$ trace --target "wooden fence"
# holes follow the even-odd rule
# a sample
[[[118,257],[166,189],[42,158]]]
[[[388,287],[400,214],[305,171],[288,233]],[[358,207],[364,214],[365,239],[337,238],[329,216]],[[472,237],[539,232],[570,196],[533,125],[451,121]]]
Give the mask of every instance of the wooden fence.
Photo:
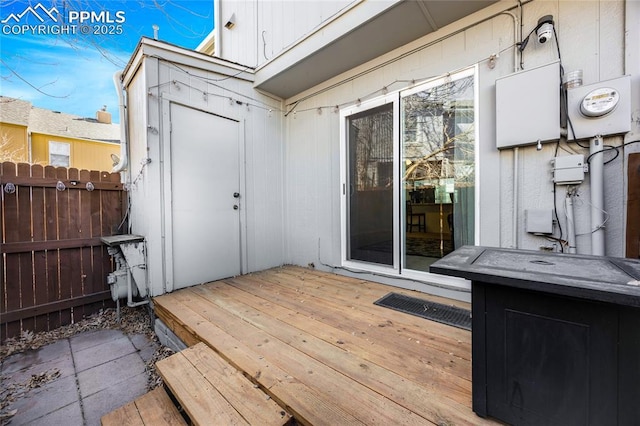
[[[112,271],[111,259],[99,237],[118,234],[126,204],[126,197],[118,174],[26,164],[2,163],[0,171],[1,196],[0,245],[2,256],[0,307],[0,341],[19,335],[24,330],[37,331],[50,330],[79,320],[108,306],[113,306],[105,276]]]

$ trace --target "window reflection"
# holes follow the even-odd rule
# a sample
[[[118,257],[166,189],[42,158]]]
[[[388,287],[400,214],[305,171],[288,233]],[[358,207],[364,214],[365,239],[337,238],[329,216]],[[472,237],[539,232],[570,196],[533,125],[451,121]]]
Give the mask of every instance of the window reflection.
[[[425,271],[432,262],[464,244],[473,244],[474,236],[475,148],[474,109],[474,77],[470,76],[444,83],[402,98],[402,185],[406,202],[404,203],[406,224],[404,238],[405,268]]]

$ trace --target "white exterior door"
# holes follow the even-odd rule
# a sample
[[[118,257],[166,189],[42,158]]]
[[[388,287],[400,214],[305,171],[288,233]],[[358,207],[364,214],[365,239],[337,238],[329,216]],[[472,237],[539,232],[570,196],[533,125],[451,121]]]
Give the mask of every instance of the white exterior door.
[[[170,103],[171,127],[171,187],[173,288],[178,289],[241,274],[240,228],[240,197],[239,122],[178,104]]]

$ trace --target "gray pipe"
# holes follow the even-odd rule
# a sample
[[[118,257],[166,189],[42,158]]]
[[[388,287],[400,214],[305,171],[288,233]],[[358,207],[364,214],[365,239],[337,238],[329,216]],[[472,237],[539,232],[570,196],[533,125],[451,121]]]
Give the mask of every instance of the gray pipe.
[[[591,254],[601,256],[605,256],[604,207],[604,163],[602,151],[603,149],[603,141],[602,137],[598,135],[590,140],[590,160],[589,165],[590,183],[591,205],[591,245]]]

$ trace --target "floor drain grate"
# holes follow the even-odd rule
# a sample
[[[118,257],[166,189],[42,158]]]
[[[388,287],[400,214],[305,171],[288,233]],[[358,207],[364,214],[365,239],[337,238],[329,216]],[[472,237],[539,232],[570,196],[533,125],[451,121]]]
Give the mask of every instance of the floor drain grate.
[[[373,303],[376,305],[385,307],[424,318],[467,330],[471,331],[471,312],[465,309],[429,301],[397,293],[390,293]]]

